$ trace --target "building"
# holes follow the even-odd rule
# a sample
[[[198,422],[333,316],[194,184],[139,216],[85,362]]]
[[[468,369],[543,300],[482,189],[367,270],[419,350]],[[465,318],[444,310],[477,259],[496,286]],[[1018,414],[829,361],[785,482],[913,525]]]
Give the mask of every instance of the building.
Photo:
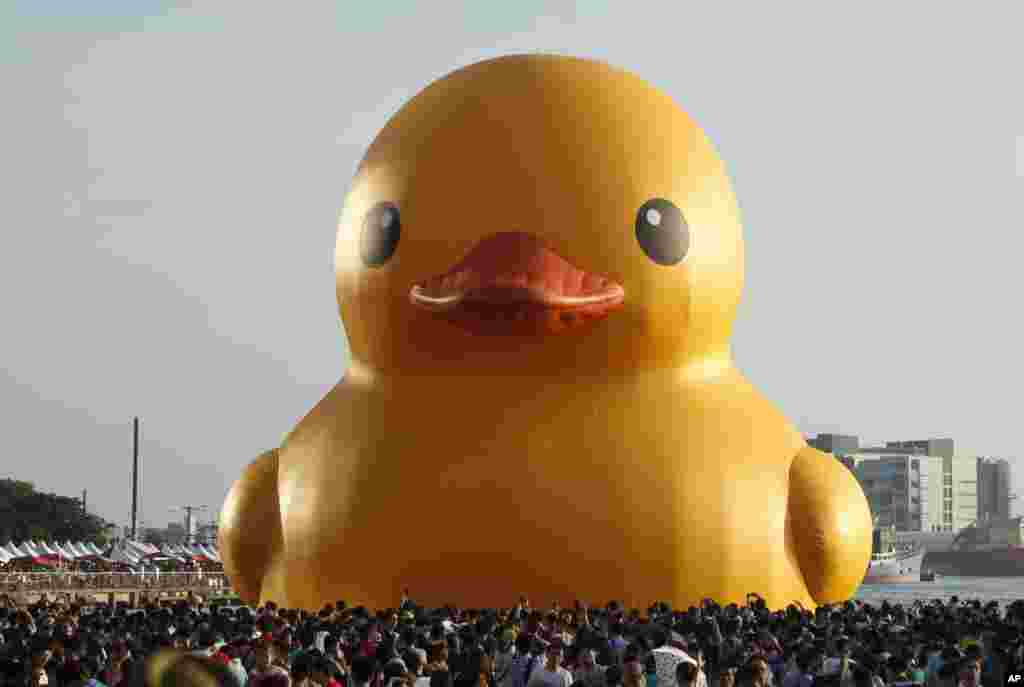
[[[886,442],[885,450],[897,450],[915,454],[941,457],[946,458],[953,458],[955,453],[953,439],[945,438],[935,439],[919,440]]]
[[[886,448],[867,448],[849,457],[854,463],[854,471],[867,497],[872,514],[878,526],[895,526],[899,532],[958,532],[978,519],[977,462],[972,458],[932,456],[898,451]]]
[[[821,451],[832,454],[851,471],[855,471],[855,462],[851,456],[858,451],[859,440],[857,436],[820,433],[813,437],[805,437],[809,446]]]
[[[932,478],[929,482],[926,496],[928,517],[921,522],[924,531],[939,532],[957,532],[976,521],[978,517],[978,471],[976,458],[956,457],[954,440],[947,438],[932,439],[886,442],[885,447],[859,449],[861,454],[892,455],[898,452],[910,456],[915,456],[929,465],[928,471]]]
[[[875,525],[882,528],[895,527],[898,532],[920,532],[926,528],[931,519],[928,496],[930,488],[929,472],[932,464],[915,455],[893,453],[889,454],[855,454],[849,457],[855,462],[854,472],[867,498]]]
[[[851,455],[858,452],[859,444],[859,437],[851,435],[825,434],[819,433],[814,438],[806,439],[809,445],[821,451],[834,454],[838,457]]]
[[[928,524],[929,531],[948,531],[957,532],[977,521],[978,517],[977,458],[929,456],[935,472],[941,472],[942,477],[941,486],[937,484],[933,485],[929,493],[929,502],[937,505],[933,510],[935,515]]]
[[[977,458],[978,516],[980,520],[1008,520],[1011,516],[1011,468],[1008,461],[983,458]]]

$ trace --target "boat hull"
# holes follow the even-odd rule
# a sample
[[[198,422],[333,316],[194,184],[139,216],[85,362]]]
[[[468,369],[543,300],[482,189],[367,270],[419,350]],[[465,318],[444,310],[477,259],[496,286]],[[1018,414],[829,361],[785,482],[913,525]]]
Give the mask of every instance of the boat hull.
[[[920,581],[920,575],[867,575],[862,583],[868,585],[889,584],[907,584]]]
[[[925,557],[923,551],[885,560],[872,560],[862,583],[867,585],[890,584],[906,584],[920,581],[922,564]]]
[[[1024,577],[1024,548],[1008,548],[988,550],[927,552],[923,567],[942,575],[960,577]]]

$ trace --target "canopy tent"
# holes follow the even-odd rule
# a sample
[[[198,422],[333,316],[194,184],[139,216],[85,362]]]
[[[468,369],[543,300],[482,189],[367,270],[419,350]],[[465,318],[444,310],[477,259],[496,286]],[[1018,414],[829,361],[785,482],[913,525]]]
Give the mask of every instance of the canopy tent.
[[[66,542],[62,544],[55,542],[39,542],[25,541],[19,545],[9,542],[0,545],[0,563],[6,559],[21,559],[34,557],[64,559],[64,560],[91,559],[98,557],[103,557],[103,552],[93,544],[80,542]]]
[[[58,543],[56,543],[53,545],[57,555],[61,558],[66,560],[70,560],[76,557],[68,551]]]
[[[50,555],[44,556],[35,556],[31,558],[32,563],[36,565],[52,568],[55,568],[59,566],[60,562],[58,558]]]

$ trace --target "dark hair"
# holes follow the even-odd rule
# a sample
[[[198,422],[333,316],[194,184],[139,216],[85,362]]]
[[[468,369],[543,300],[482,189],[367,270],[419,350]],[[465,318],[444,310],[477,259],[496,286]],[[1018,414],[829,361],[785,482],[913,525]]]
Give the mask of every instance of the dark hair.
[[[605,676],[607,687],[617,687],[622,684],[623,676],[623,670],[617,665],[612,665],[605,669]]]
[[[356,682],[364,684],[370,682],[377,670],[376,662],[370,657],[360,655],[355,657],[352,661],[351,668],[352,675]]]
[[[410,672],[416,674],[423,664],[423,661],[419,653],[408,649],[405,654],[404,660],[409,671]]]
[[[677,666],[676,671],[676,677],[677,681],[680,686],[694,684],[698,676],[699,671],[696,665],[688,661],[684,661]]]
[[[430,687],[452,687],[453,683],[452,674],[448,671],[436,671],[431,674],[430,679]]]
[[[313,668],[312,663],[308,658],[303,658],[295,661],[291,668],[290,674],[293,681],[299,681],[310,677]]]

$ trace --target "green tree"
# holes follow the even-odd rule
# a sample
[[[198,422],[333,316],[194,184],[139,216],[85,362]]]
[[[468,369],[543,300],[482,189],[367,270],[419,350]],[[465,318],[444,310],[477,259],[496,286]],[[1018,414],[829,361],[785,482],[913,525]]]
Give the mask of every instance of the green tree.
[[[111,525],[98,516],[84,512],[80,499],[37,492],[31,482],[3,479],[0,483],[0,542],[32,540],[61,541],[87,541],[101,545],[107,542]]]

